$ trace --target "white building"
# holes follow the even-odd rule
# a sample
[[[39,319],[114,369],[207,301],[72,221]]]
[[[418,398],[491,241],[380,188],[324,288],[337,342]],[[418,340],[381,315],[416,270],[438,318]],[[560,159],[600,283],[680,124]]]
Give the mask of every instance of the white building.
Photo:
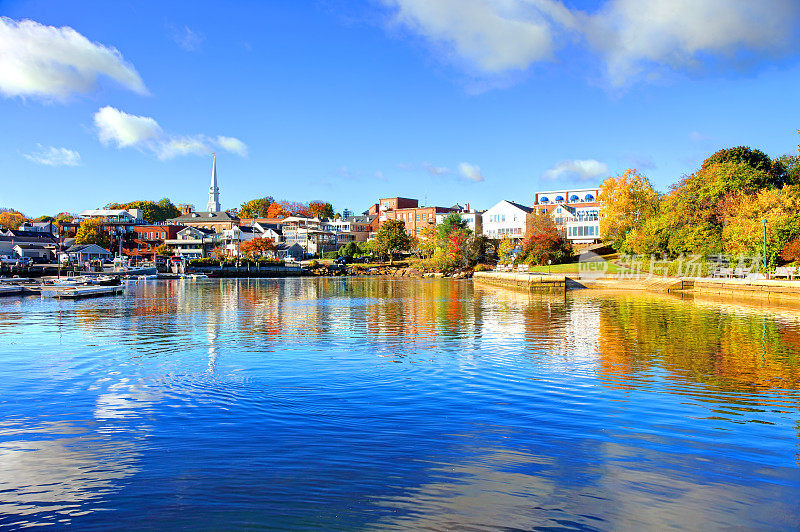
[[[503,200],[486,211],[482,215],[482,221],[483,233],[486,237],[494,239],[501,239],[507,237],[514,239],[522,239],[527,229],[527,216],[534,210],[530,207],[526,207],[517,203],[506,200]]]
[[[223,235],[216,233],[210,229],[188,226],[177,233],[177,238],[165,240],[165,244],[172,248],[175,255],[191,259],[196,258],[208,257],[216,246],[220,245],[224,242]]]
[[[558,229],[563,232],[566,238],[574,244],[589,244],[600,242],[599,216],[600,206],[598,201],[599,187],[572,189],[539,192],[535,194],[534,208],[540,213],[549,213]]]
[[[80,212],[78,216],[82,219],[98,219],[111,224],[115,223],[128,224],[144,224],[143,214],[141,209],[90,209]]]
[[[482,213],[475,210],[468,212],[440,213],[436,214],[436,225],[440,225],[447,216],[454,213],[459,215],[463,221],[467,221],[467,227],[476,234],[482,234],[483,230],[482,217]]]

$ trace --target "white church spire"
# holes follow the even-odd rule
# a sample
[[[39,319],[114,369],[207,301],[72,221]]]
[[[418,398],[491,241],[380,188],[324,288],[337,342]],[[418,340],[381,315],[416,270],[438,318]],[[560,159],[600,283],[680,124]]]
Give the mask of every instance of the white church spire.
[[[219,189],[217,181],[216,162],[216,158],[215,154],[212,154],[213,157],[212,168],[211,184],[209,188],[209,199],[207,205],[207,212],[220,212],[221,208],[219,200]]]

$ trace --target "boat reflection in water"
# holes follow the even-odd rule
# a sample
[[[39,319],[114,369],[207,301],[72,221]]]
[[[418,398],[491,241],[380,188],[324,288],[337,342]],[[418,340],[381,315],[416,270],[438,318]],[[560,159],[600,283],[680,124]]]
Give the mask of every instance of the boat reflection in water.
[[[585,529],[725,528],[794,529],[800,524],[800,465],[798,461],[800,314],[796,309],[632,293],[571,292],[559,297],[526,294],[442,279],[319,278],[274,280],[159,281],[129,285],[122,297],[75,301],[8,299],[0,309],[0,335],[3,341],[0,387],[4,414],[0,432],[0,526],[70,525],[82,528],[107,528],[135,522],[137,527],[274,528],[478,529],[551,527]]]

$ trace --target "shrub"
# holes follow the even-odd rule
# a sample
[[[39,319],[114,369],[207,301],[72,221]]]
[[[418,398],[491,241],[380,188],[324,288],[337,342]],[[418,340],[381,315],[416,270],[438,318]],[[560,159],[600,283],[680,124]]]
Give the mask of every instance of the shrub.
[[[336,251],[330,251],[328,252],[323,252],[322,254],[322,258],[325,259],[334,259],[338,257],[339,253]]]
[[[492,266],[485,264],[478,264],[474,267],[473,271],[478,272],[485,271],[489,271],[493,270]]]

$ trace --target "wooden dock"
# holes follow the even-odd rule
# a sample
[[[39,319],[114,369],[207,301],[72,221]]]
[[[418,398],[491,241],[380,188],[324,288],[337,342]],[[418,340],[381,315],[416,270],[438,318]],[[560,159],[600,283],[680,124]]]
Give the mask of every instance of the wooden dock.
[[[22,286],[12,285],[7,285],[3,284],[5,285],[0,285],[0,296],[20,295],[24,293],[24,289]]]
[[[50,297],[58,299],[76,299],[92,297],[96,297],[121,294],[123,291],[123,286],[105,286],[90,285],[86,286],[62,287],[42,287],[41,293],[42,297]]]

